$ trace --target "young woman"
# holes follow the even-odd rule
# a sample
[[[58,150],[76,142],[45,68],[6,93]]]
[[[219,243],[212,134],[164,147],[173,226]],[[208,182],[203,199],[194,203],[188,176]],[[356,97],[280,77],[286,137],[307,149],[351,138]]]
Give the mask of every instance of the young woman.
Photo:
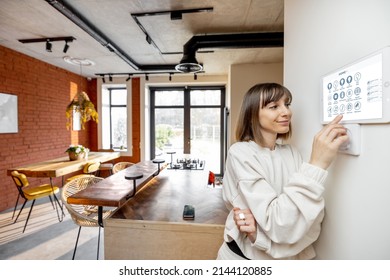
[[[324,214],[324,200],[323,196],[324,184],[327,174],[326,170],[336,156],[339,146],[349,140],[345,129],[340,123],[342,116],[338,116],[321,130],[314,138],[311,156],[309,162],[303,162],[302,157],[296,149],[290,145],[279,143],[278,139],[287,139],[291,133],[291,115],[290,104],[292,100],[292,95],[288,89],[278,84],[272,83],[254,85],[245,95],[237,125],[236,134],[237,142],[230,147],[227,158],[223,184],[223,197],[230,212],[226,222],[224,234],[224,243],[219,250],[218,259],[311,259],[315,257],[315,252],[312,245],[319,235]]]

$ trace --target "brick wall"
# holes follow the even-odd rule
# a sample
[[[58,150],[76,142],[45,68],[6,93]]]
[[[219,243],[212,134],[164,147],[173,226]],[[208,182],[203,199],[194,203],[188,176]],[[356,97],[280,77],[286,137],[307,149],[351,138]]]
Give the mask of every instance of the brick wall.
[[[17,191],[12,180],[7,174],[8,168],[67,155],[63,153],[70,144],[81,144],[93,150],[98,150],[97,126],[95,122],[87,122],[85,130],[78,131],[66,130],[65,108],[79,90],[87,92],[92,102],[97,105],[97,84],[95,79],[90,81],[78,75],[22,54],[0,46],[0,93],[18,95],[18,133],[0,134],[0,211],[13,207],[17,197]],[[140,78],[135,78],[132,85],[133,103],[132,107],[133,113],[132,118],[133,124],[133,144],[134,148],[132,157],[123,157],[117,160],[136,162],[140,161]],[[49,178],[28,178],[31,185],[48,182]],[[61,178],[55,178],[54,183],[61,185]]]
[[[7,174],[7,169],[34,162],[65,156],[64,152],[70,144],[81,144],[93,150],[97,150],[97,125],[91,121],[86,124],[86,129],[81,131],[72,131],[66,129],[65,107],[79,90],[87,92],[92,102],[96,105],[97,98],[96,94],[97,90],[96,80],[89,81],[78,75],[22,54],[0,46],[0,93],[18,95],[18,118],[19,132],[10,134],[0,134],[0,211],[13,207],[17,197],[17,191],[12,180]],[[138,148],[139,138],[139,108],[133,108],[134,144]],[[48,183],[49,178],[29,178],[30,184]],[[139,150],[135,149],[135,155],[130,159],[134,162],[139,162]],[[55,178],[54,183],[61,184],[61,178]],[[132,92],[139,99],[139,80],[138,82],[138,93]],[[136,101],[134,106],[139,106],[139,101]]]

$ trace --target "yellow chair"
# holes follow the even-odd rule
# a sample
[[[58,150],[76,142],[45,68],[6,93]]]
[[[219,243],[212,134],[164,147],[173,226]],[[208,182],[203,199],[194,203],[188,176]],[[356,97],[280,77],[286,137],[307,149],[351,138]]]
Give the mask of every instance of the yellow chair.
[[[102,163],[100,166],[97,176],[99,176],[100,178],[101,171],[108,172],[111,176],[113,173],[113,169],[114,163],[112,162],[108,162],[106,163]],[[97,151],[102,152],[114,152],[114,149],[100,149]]]
[[[83,177],[88,177],[95,176],[96,174],[99,170],[101,163],[99,162],[89,162],[87,163],[86,163],[83,169],[83,174],[79,174],[71,177],[66,180],[66,182],[68,182],[75,179]]]
[[[99,255],[100,235],[101,228],[98,222],[98,207],[91,205],[82,205],[70,204],[67,202],[67,198],[72,195],[103,180],[105,178],[97,177],[81,177],[74,180],[68,182],[63,186],[61,198],[72,219],[79,227],[78,233],[75,245],[72,259],[74,260],[77,248],[79,238],[82,226],[91,227],[99,227],[98,243],[97,250],[97,259],[99,259]],[[103,210],[103,214],[102,216],[103,220],[109,217],[116,208],[110,207],[112,208],[106,207]]]
[[[49,184],[45,184],[34,187],[29,187],[29,183],[27,177],[23,174],[16,171],[12,171],[11,175],[14,182],[18,190],[18,197],[15,206],[14,211],[14,215],[18,204],[19,198],[21,197],[25,200],[14,222],[15,224],[18,219],[27,201],[32,201],[31,207],[27,217],[23,232],[24,233],[36,199],[45,197],[49,197],[49,198],[54,209],[56,209],[58,218],[61,223],[64,213],[62,207],[60,204],[58,199],[55,194],[59,192],[59,186],[53,186]],[[60,217],[57,206],[61,209],[62,213],[62,217]],[[54,198],[54,204],[51,196],[55,197]]]
[[[114,174],[128,167],[133,165],[135,163],[129,162],[120,162],[116,163],[113,167],[112,170]]]

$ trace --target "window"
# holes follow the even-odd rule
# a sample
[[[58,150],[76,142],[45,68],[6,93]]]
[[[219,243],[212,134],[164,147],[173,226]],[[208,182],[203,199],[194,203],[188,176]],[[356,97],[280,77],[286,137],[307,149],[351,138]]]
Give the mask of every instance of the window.
[[[204,160],[206,164],[207,169],[217,174],[222,174],[225,154],[226,139],[225,134],[225,88],[222,86],[212,86],[208,87],[174,87],[166,88],[150,87],[150,98],[151,112],[150,121],[151,134],[150,144],[151,148],[150,153],[152,158],[159,157],[164,157],[168,162],[178,160],[184,157],[194,159]],[[170,152],[175,152],[172,158]]]
[[[128,116],[127,107],[127,91],[125,87],[109,87],[102,90],[102,131],[103,129],[102,138],[102,148],[108,149],[123,150],[127,150],[128,146],[127,135],[128,128],[127,127],[127,114]]]

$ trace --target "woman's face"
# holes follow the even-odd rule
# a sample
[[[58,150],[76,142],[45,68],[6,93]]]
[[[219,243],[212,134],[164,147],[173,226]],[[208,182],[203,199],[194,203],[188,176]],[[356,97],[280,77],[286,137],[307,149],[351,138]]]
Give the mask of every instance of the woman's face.
[[[259,118],[260,122],[261,132],[264,138],[271,140],[272,139],[276,140],[277,134],[283,134],[288,132],[291,119],[292,113],[290,109],[290,102],[286,96],[284,96],[277,101],[269,103],[259,110]]]

